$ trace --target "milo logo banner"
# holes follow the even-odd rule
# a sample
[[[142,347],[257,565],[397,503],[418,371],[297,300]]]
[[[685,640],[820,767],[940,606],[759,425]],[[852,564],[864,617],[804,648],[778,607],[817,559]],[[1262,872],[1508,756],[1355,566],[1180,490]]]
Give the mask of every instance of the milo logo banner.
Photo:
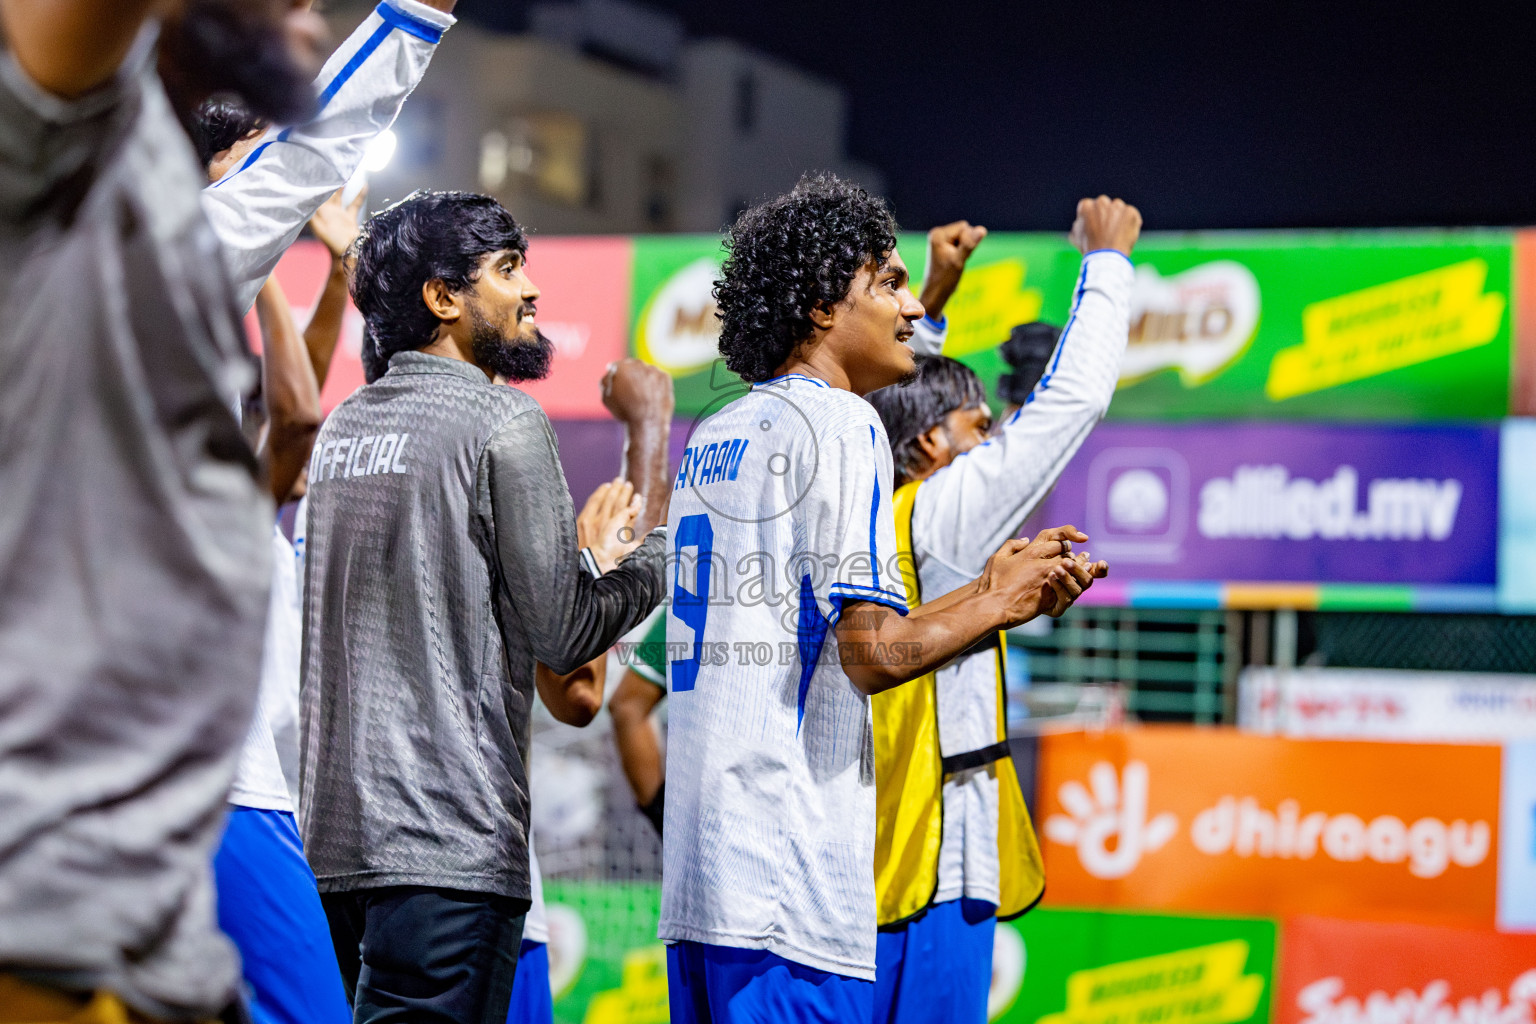
[[[1275,923],[1257,918],[1195,917],[1040,908],[1015,921],[998,925],[994,947],[993,985],[989,1005],[990,1020],[1024,1024],[1261,1024],[1269,1019],[1276,940]]]
[[[1129,345],[1111,418],[1136,420],[1262,418],[1351,420],[1488,419],[1510,411],[1512,235],[1506,231],[1147,235],[1136,248]],[[679,413],[697,416],[738,382],[716,364],[718,331],[711,289],[723,250],[713,236],[636,237],[631,322],[632,351],[677,377]],[[946,353],[970,364],[989,385],[1004,368],[995,350],[1015,325],[1037,319],[1066,323],[1081,257],[1059,235],[1000,233],[989,236],[972,259],[959,290],[945,311],[951,325]],[[917,281],[924,273],[927,242],[922,234],[903,234],[898,244]]]

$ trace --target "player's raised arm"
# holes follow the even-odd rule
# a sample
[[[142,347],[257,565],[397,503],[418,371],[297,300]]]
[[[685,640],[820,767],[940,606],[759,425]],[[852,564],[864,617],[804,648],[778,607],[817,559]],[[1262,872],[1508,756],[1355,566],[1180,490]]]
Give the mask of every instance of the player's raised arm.
[[[915,355],[936,355],[941,353],[947,333],[946,305],[957,289],[969,258],[988,233],[986,228],[966,221],[958,221],[930,229],[928,236],[928,259],[920,299],[925,311],[923,318],[914,324],[915,329],[911,344]]]
[[[1008,419],[997,434],[927,478],[919,494],[914,518],[927,550],[967,577],[980,571],[988,555],[1017,532],[1026,517],[1039,505],[1110,405],[1128,337],[1130,296],[1135,276],[1128,257],[1140,233],[1141,216],[1134,206],[1102,196],[1081,201],[1071,238],[1085,254],[1072,312],[1055,352],[1028,403]],[[943,528],[921,527],[929,521]]]
[[[347,252],[360,231],[360,214],[368,192],[365,185],[348,205],[342,203],[342,189],[333,194],[310,219],[309,226],[315,237],[325,245],[331,256],[330,271],[304,332],[304,340],[317,383],[323,389],[342,327],[347,300]]]
[[[0,20],[3,24],[5,45],[27,76],[44,90],[64,99],[74,99],[109,81],[126,56],[144,21],[156,6],[155,0],[3,0],[0,4]]]
[[[273,125],[246,157],[202,193],[204,211],[222,242],[242,309],[249,306],[260,285],[318,207],[349,180],[360,165],[368,144],[393,123],[406,99],[421,80],[443,34],[456,22],[451,13],[454,0],[385,0],[327,60],[315,83],[319,99],[316,116],[298,126]]]
[[[313,443],[321,424],[319,389],[308,355],[284,293],[275,278],[267,281],[258,296],[256,309],[263,339],[262,367],[263,395],[267,410],[267,427],[261,453],[268,461],[270,489],[276,502],[281,505],[288,497],[310,457]]]
[[[675,402],[672,378],[663,370],[630,357],[614,363],[602,379],[603,404],[625,428],[625,476],[643,502],[642,510],[633,526],[636,534],[643,534],[666,520],[671,494],[671,481],[668,464],[670,435]]]

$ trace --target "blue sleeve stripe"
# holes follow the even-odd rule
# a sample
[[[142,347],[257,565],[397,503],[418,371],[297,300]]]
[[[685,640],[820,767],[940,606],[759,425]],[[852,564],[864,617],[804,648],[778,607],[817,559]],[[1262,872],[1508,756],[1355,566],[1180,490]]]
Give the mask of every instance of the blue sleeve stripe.
[[[383,42],[394,28],[433,43],[439,42],[443,31],[411,17],[386,4],[380,4],[376,10],[383,22],[369,37],[318,96],[315,111],[317,116]],[[237,169],[212,186],[217,188],[252,165],[272,143],[267,142],[256,148]],[[285,127],[273,141],[287,141],[293,127]]]
[[[872,567],[872,573],[875,587],[879,588],[879,563],[876,540],[878,513],[880,502],[880,485],[877,471],[875,478],[874,489],[869,525],[869,551]],[[878,440],[872,424],[869,427],[872,444],[875,448],[875,454],[878,467]]]
[[[821,614],[809,574],[804,574],[801,581],[797,625],[797,649],[801,667],[797,692],[797,736],[803,721],[809,686],[824,646],[826,635],[832,623]],[[835,613],[840,612],[840,606],[836,606]]]
[[[432,44],[439,43],[444,33],[444,29],[413,16],[387,3],[380,3],[375,11],[388,23],[408,34]]]
[[[883,589],[843,583],[835,583],[829,590],[829,595],[845,598],[851,600],[869,600],[881,603],[899,602],[903,609],[907,607],[905,597]]]
[[[388,36],[394,26],[385,12],[394,10],[386,5],[380,5],[377,11],[384,21],[365,42],[319,95],[316,109],[317,113],[322,110]]]
[[[859,601],[880,604],[890,608],[905,618],[909,611],[905,600],[883,592],[878,595],[861,593],[847,594],[834,591],[828,597],[834,608],[833,616],[827,621],[834,626],[842,614],[844,604]]]
[[[217,187],[221,185],[226,181],[247,168],[273,143],[275,139],[271,141],[263,143],[254,149],[236,171],[217,182],[213,187]]]
[[[1087,261],[1085,256],[1074,293],[1071,315],[1061,334],[1055,354],[1047,371],[1042,377],[1037,386],[1026,398],[1025,405],[1030,404],[1038,394],[1048,389],[1052,378],[1057,369],[1068,342],[1070,332],[1075,323],[1078,308],[1086,288]]]
[[[1085,254],[1085,260],[1089,257],[1099,254],[1112,253],[1119,256],[1134,267],[1134,263],[1128,255],[1116,249],[1110,249],[1109,248],[1092,250]]]
[[[945,331],[947,327],[947,316],[942,315],[936,320],[925,313],[922,320],[933,329],[937,331]]]

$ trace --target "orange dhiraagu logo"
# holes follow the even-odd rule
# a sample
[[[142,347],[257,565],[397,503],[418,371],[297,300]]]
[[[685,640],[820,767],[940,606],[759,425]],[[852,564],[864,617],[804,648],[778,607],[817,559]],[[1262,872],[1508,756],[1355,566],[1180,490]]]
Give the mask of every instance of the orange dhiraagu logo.
[[[1040,781],[1049,899],[1062,905],[1119,906],[1267,914],[1311,913],[1490,927],[1494,918],[1500,757],[1495,746],[1304,741],[1184,728],[1142,728],[1090,737],[1078,733],[1049,736],[1043,744]]]
[[[1039,1024],[1229,1024],[1251,1018],[1265,987],[1262,974],[1242,974],[1249,955],[1249,942],[1236,939],[1077,971],[1068,976],[1065,1010],[1039,1018]]]
[[[1281,350],[1272,361],[1266,387],[1266,396],[1275,401],[1309,394],[1487,344],[1497,335],[1507,301],[1502,293],[1484,291],[1489,267],[1485,260],[1476,258],[1311,304],[1303,310],[1303,345]]]

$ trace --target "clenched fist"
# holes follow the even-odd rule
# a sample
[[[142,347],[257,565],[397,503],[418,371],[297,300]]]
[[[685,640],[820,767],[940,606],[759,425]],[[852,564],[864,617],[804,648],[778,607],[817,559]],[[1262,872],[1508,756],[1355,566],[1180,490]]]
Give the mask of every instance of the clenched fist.
[[[1102,195],[1096,198],[1084,198],[1078,202],[1077,215],[1069,236],[1073,244],[1084,254],[1097,250],[1112,249],[1129,256],[1140,234],[1142,219],[1139,210],[1121,200]]]
[[[613,416],[621,422],[633,424],[653,419],[670,420],[674,405],[673,380],[665,371],[632,357],[627,357],[610,365],[601,383],[602,402]]]

